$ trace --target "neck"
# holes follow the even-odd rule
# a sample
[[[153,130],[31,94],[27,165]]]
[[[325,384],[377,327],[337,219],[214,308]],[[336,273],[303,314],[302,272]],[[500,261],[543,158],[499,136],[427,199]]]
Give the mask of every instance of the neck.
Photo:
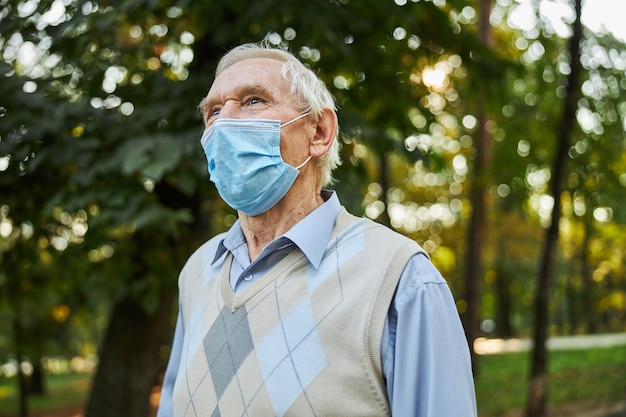
[[[304,199],[298,197],[296,193],[289,192],[279,203],[268,211],[257,216],[248,216],[240,212],[239,215],[240,223],[247,242],[250,259],[251,262],[258,258],[264,248],[271,242],[285,233],[301,220],[324,203],[320,195],[319,191],[305,195],[309,196]]]

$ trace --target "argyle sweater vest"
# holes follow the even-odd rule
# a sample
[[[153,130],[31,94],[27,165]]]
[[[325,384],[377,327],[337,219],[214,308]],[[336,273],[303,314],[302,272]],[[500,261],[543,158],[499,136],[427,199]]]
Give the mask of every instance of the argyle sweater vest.
[[[381,361],[381,340],[386,316],[400,276],[410,257],[423,250],[413,241],[370,220],[355,217],[341,210],[320,266],[316,271],[299,249],[295,249],[267,273],[242,291],[234,293],[229,284],[229,272],[232,258],[229,252],[212,264],[219,237],[210,240],[192,255],[182,271],[179,282],[181,311],[184,323],[184,343],[173,398],[175,416],[223,417],[312,416],[390,416]]]

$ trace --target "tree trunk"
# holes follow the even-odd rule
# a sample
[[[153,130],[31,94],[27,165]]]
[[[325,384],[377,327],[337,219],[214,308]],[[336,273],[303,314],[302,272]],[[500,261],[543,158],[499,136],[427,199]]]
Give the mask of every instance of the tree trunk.
[[[581,312],[579,298],[580,298],[579,291],[571,280],[564,282],[565,291],[566,313],[566,327],[570,334],[575,334],[580,325],[581,317]],[[570,272],[571,276],[575,276],[575,268],[572,267]]]
[[[23,345],[22,328],[20,320],[19,309],[15,309],[16,313],[13,320],[14,336],[15,349],[18,369],[17,370],[18,395],[19,399],[19,417],[26,417],[29,415],[27,394],[28,394],[27,378],[23,371],[21,364],[25,359],[23,353]]]
[[[504,338],[509,338],[513,336],[513,330],[511,322],[511,300],[510,285],[511,281],[509,277],[509,274],[505,267],[501,263],[496,266],[496,278],[495,282],[497,314],[496,317],[496,332],[499,337]],[[499,256],[499,259],[504,259],[506,255],[504,253],[507,251],[502,250],[503,253]],[[501,241],[499,247],[502,248],[506,245]]]
[[[514,333],[513,325],[511,320],[512,308],[512,298],[511,289],[512,277],[516,277],[514,269],[507,266],[512,256],[514,257],[515,250],[511,248],[512,242],[509,235],[505,233],[495,233],[495,252],[495,284],[496,306],[496,336],[503,338],[508,338],[513,337]],[[503,199],[500,203],[500,211],[505,222],[508,222],[509,217],[518,205],[512,199]],[[500,222],[494,227],[499,228]]]
[[[591,237],[592,234],[591,229],[592,228],[591,221],[586,218],[584,220],[584,233],[581,251],[581,271],[583,286],[583,302],[584,312],[583,317],[585,317],[587,321],[586,323],[587,333],[592,334],[597,332],[597,319],[595,311],[593,307],[594,293],[594,288],[592,276],[592,272],[589,265],[589,256]]]
[[[33,371],[30,377],[29,393],[39,395],[45,394],[45,374],[40,356],[37,359],[33,358]]]
[[[170,325],[174,294],[170,291],[162,290],[158,311],[149,315],[138,301],[128,296],[124,298],[114,306],[102,348],[102,353],[86,411],[86,417],[117,417],[121,416],[148,417],[150,412],[149,399],[152,387],[157,383],[158,374],[161,369],[159,354],[159,347],[168,343],[171,329]]]
[[[490,162],[490,136],[486,128],[487,118],[484,99],[485,95],[481,93],[478,99],[478,131],[475,145],[476,155],[473,170],[474,182],[470,197],[472,212],[468,228],[467,236],[466,269],[465,286],[467,306],[467,310],[463,316],[465,333],[469,345],[472,358],[472,364],[474,375],[478,375],[478,358],[474,351],[473,344],[480,332],[480,301],[482,284],[482,256],[487,227],[487,195],[486,172]],[[481,20],[480,29],[482,42],[487,46],[491,46],[491,27],[489,23],[491,0],[480,0],[480,14]]]
[[[389,166],[388,159],[389,155],[385,152],[380,156],[379,177],[379,181],[382,189],[381,196],[382,203],[384,204],[384,209],[380,216],[378,220],[381,224],[391,227],[391,223],[389,213],[389,208],[388,206],[389,202],[388,198],[389,194]]]
[[[164,284],[159,291],[158,308],[151,315],[146,311],[138,299],[126,295],[113,306],[109,323],[101,349],[100,361],[94,380],[86,410],[85,417],[119,417],[123,416],[149,417],[151,409],[149,400],[153,387],[160,383],[167,359],[160,356],[160,347],[171,345],[173,326],[172,322],[174,302],[177,294],[176,289]],[[173,209],[190,208],[193,214],[194,220],[187,229],[189,233],[177,239],[168,239],[162,243],[170,248],[171,262],[176,263],[175,270],[179,271],[182,264],[181,260],[186,259],[193,250],[199,246],[210,227],[210,214],[200,215],[201,195],[197,192],[189,197],[164,180],[155,185],[155,191],[160,203]],[[140,233],[134,239],[135,247],[138,251],[134,274],[139,278],[150,270],[140,256],[142,251],[154,244],[154,235]],[[175,275],[165,278],[175,282]]]
[[[581,12],[581,0],[575,0],[576,19],[573,25],[573,34],[569,41],[570,63],[571,71],[567,80],[566,94],[563,115],[558,133],[559,141],[552,171],[551,188],[554,201],[550,225],[546,231],[544,248],[541,260],[534,303],[535,313],[533,335],[533,348],[531,354],[531,365],[526,412],[526,417],[542,417],[546,415],[547,390],[547,329],[549,322],[549,299],[551,283],[554,273],[557,246],[559,234],[559,223],[561,216],[561,207],[560,203],[566,171],[566,166],[573,128],[576,122],[575,118],[581,66],[580,61],[580,44],[582,39]]]
[[[464,327],[467,340],[471,350],[473,371],[476,376],[478,368],[477,357],[472,346],[480,331],[480,298],[482,278],[482,255],[486,232],[486,191],[484,175],[485,162],[484,153],[484,144],[487,133],[484,129],[484,115],[479,116],[481,128],[476,148],[477,154],[474,169],[474,182],[470,196],[472,212],[467,234],[466,271],[465,288],[466,292],[467,310],[464,316]]]

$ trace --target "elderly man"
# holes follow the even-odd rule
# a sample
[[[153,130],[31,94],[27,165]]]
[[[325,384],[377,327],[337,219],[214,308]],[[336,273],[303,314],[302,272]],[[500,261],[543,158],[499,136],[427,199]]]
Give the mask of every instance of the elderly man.
[[[172,350],[163,385],[158,416],[388,416],[447,417],[476,416],[476,407],[468,348],[450,290],[423,250],[413,241],[370,220],[352,216],[341,205],[336,194],[323,188],[332,182],[332,170],[340,164],[337,135],[338,125],[334,101],[324,84],[292,54],[266,45],[244,44],[227,53],[219,63],[214,82],[200,105],[206,126],[201,142],[207,156],[209,175],[223,200],[238,212],[238,220],[229,231],[210,239],[190,257],[179,278],[179,312]]]

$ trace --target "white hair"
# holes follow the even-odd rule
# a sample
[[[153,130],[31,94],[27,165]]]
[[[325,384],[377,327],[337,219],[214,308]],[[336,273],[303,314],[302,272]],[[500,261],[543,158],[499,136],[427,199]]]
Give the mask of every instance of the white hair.
[[[273,47],[268,41],[257,43],[247,43],[236,47],[225,54],[219,62],[216,71],[216,77],[227,68],[234,64],[248,59],[259,58],[269,58],[283,62],[281,74],[291,85],[290,90],[296,100],[296,104],[302,112],[310,112],[314,118],[319,118],[325,109],[330,109],[336,113],[336,107],[334,99],[326,86],[311,69],[307,67],[290,52]],[[328,152],[320,158],[321,180],[321,188],[333,183],[332,171],[341,164],[339,149],[338,130],[334,135],[332,145]]]

